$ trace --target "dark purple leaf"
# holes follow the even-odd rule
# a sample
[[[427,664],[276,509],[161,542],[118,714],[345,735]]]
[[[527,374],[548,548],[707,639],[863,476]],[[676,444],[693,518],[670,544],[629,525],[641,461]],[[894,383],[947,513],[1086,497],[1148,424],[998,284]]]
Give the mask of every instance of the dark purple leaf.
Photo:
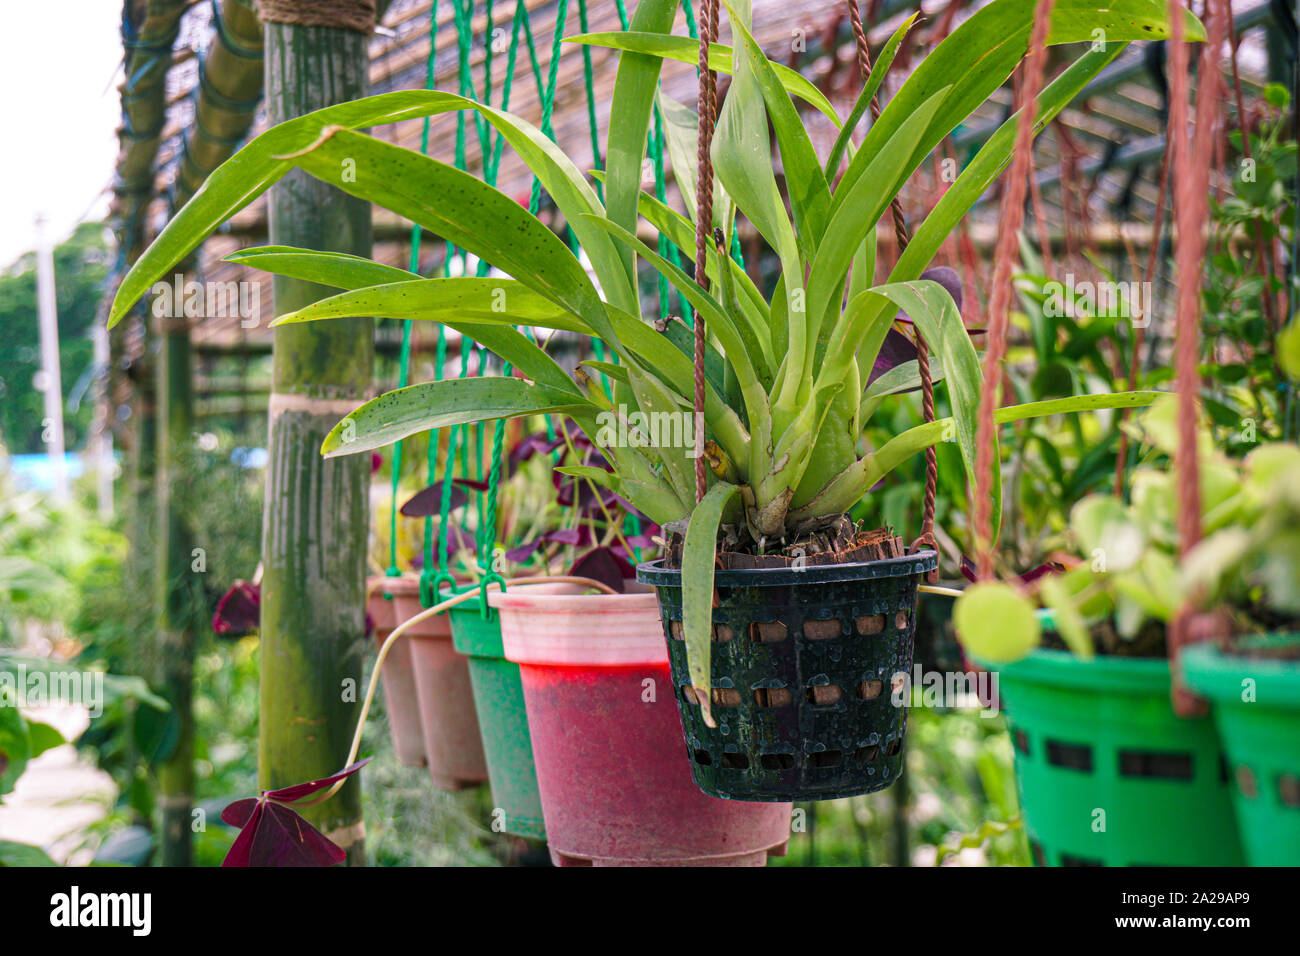
[[[246,798],[234,802],[225,807],[221,814],[222,821],[229,825],[239,828],[244,827],[249,821],[259,803],[258,798]]]
[[[442,482],[437,482],[422,489],[416,493],[401,506],[400,513],[404,516],[413,518],[428,517],[440,515],[443,490]],[[454,482],[451,490],[449,511],[455,511],[469,502],[469,495]]]
[[[487,481],[477,480],[466,478],[456,478],[452,480],[454,485],[466,488],[482,493],[490,490],[490,486]]]
[[[238,579],[234,584],[218,602],[212,621],[213,631],[219,636],[229,638],[242,637],[257,631],[260,621],[260,585]]]
[[[910,336],[892,327],[886,335],[868,378],[868,385],[893,368],[917,358],[916,347]],[[945,288],[952,297],[959,313],[962,305],[962,290],[960,277],[956,271],[949,267],[935,267],[924,271],[920,278],[937,282]],[[912,319],[901,309],[895,317],[895,323],[912,324]]]
[[[919,279],[934,281],[942,285],[952,298],[959,314],[962,306],[963,296],[962,284],[960,277],[956,270],[946,266],[941,266],[924,270]],[[900,310],[895,317],[895,321],[911,324],[912,320],[904,311]]]
[[[222,867],[318,867],[336,865],[346,859],[346,853],[290,807],[259,799],[248,821],[235,841],[223,862]]]
[[[286,805],[321,791],[358,772],[371,758],[366,758],[325,778],[262,793],[258,798],[247,798],[233,802],[224,809],[221,816],[225,823],[242,828],[223,862],[222,867],[300,866],[328,866],[344,861],[346,853],[322,834],[291,807]]]
[[[591,537],[589,528],[584,525],[577,528],[558,529],[542,535],[545,540],[571,546],[580,546],[589,542]]]
[[[505,552],[505,556],[507,560],[513,563],[523,563],[530,559],[544,542],[544,538],[540,537],[530,542],[516,547]]]
[[[1067,568],[1059,562],[1047,561],[1019,575],[1019,580],[1024,583],[1031,583],[1048,574],[1054,574],[1063,573]],[[977,582],[977,567],[972,559],[963,554],[961,561],[961,573],[971,582]]]
[[[263,795],[269,798],[282,803],[291,803],[331,786],[336,782],[351,776],[356,773],[370,761],[373,757],[367,757],[350,765],[342,770],[324,778],[270,791],[265,791]]]
[[[509,473],[513,474],[519,465],[538,454],[549,454],[564,443],[561,437],[550,438],[543,432],[529,435],[520,441],[511,451],[508,457]]]
[[[617,554],[609,547],[598,547],[592,549],[577,560],[569,570],[570,575],[589,578],[605,584],[617,592],[623,593],[625,580],[635,578],[635,570],[629,562]]]
[[[381,455],[377,452],[371,452],[371,473],[372,475],[376,473],[382,468],[383,460]]]

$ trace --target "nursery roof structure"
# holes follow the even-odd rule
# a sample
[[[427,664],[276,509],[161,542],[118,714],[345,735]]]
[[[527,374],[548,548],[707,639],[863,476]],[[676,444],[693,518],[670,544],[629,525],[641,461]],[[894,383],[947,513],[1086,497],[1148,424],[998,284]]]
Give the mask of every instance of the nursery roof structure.
[[[266,123],[261,105],[260,24],[244,0],[207,4],[170,0],[126,0],[123,31],[128,80],[123,86],[122,148],[114,184],[114,221],[125,258],[138,251],[214,166]],[[1036,162],[1046,222],[1057,224],[1052,241],[1062,241],[1062,224],[1085,229],[1094,244],[1148,243],[1164,145],[1165,96],[1159,44],[1136,44],[1106,69],[1036,142]],[[799,68],[846,114],[860,86],[843,0],[754,0],[755,34],[769,56]],[[456,91],[461,57],[452,2],[392,0],[370,42],[370,82],[373,93],[425,87],[429,69],[436,88]],[[1237,0],[1233,5],[1240,79],[1248,94],[1281,72],[1284,57],[1294,64],[1295,25],[1287,0]],[[906,75],[913,51],[929,48],[981,4],[978,0],[869,0],[863,4],[873,46],[882,42],[905,17],[920,10],[921,18],[884,88]],[[593,149],[581,47],[564,46],[552,120],[557,140],[584,170],[603,166]],[[534,70],[545,76],[559,5],[555,0],[524,0],[533,42],[520,48],[508,108],[536,124],[541,116]],[[504,41],[517,7],[511,0],[469,3],[474,41],[467,52],[481,99],[490,59],[493,103],[499,104],[504,81]],[[207,280],[236,281],[255,278],[245,268],[220,261],[228,252],[267,240],[265,198],[243,210],[204,246],[199,262]],[[201,319],[192,330],[199,350],[269,350],[267,322],[246,329],[232,316]],[[1008,85],[950,137],[946,155],[961,164],[1009,114],[1013,93]],[[409,264],[411,226],[383,210],[375,210],[375,258],[397,265]],[[606,128],[618,53],[598,47],[589,50],[597,130]],[[564,34],[620,30],[620,3],[569,4]],[[691,65],[669,62],[662,73],[665,95],[693,105],[696,80]],[[499,169],[498,188],[526,202],[532,177],[507,149]],[[431,122],[430,154],[449,163],[453,159],[456,119],[446,114]],[[934,200],[942,182],[937,156],[931,183],[913,181],[903,197],[915,212]],[[990,241],[995,229],[993,190],[977,210],[971,233],[977,247]],[[420,120],[374,130],[381,137],[416,149],[420,144]],[[806,110],[809,129],[829,147],[833,134],[828,121]],[[420,269],[426,274],[441,263],[442,244],[425,242]],[[436,49],[430,63],[430,15],[436,10]],[[482,169],[470,136],[469,169]],[[1231,83],[1230,62],[1221,64]]]

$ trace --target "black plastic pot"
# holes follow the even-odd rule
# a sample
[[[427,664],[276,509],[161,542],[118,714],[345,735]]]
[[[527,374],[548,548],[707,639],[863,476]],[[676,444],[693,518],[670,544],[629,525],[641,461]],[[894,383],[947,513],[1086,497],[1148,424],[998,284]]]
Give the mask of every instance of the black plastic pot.
[[[901,770],[907,706],[894,703],[893,686],[911,667],[920,576],[938,564],[933,550],[914,555],[867,562],[788,568],[715,571],[712,659],[712,709],[717,726],[708,728],[690,683],[682,627],[681,573],[655,561],[638,566],[637,579],[656,588],[675,690],[695,782],[706,795],[757,802],[834,799],[883,789],[895,781]]]
[[[924,593],[920,595],[915,633],[915,661],[924,671],[944,673],[964,671],[966,667],[951,618],[955,597],[943,594]]]

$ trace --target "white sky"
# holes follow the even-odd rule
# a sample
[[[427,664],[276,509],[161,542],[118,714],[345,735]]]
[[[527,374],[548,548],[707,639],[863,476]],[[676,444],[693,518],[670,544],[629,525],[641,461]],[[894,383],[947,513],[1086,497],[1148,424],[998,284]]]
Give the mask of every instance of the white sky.
[[[120,116],[117,69],[121,58],[119,31],[121,4],[107,0],[42,0],[38,3],[5,3],[5,26],[0,32],[0,129],[4,140],[0,148],[0,270],[33,246],[34,218],[41,212],[48,218],[47,232],[56,243],[67,236],[79,220],[102,217],[107,209],[107,195],[117,150],[116,131]]]

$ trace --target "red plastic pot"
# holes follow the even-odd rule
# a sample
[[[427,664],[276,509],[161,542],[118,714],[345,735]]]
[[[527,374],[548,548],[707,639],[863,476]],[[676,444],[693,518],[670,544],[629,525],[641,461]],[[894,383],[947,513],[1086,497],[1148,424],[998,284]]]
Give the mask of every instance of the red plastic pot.
[[[381,669],[381,677],[387,709],[390,732],[399,762],[407,766],[425,766],[426,758],[422,725],[416,692],[410,641],[399,638],[386,657]],[[400,590],[418,589],[418,580],[412,578],[378,577],[367,582],[368,598],[367,610],[373,624],[377,645],[381,647],[398,623],[396,600],[391,596]]]
[[[454,650],[448,615],[441,614],[422,621],[404,633],[409,642],[412,669],[428,769],[434,784],[443,790],[458,790],[482,784],[488,780],[486,765],[473,698],[467,659]],[[417,581],[415,587],[394,592],[398,624],[406,621],[423,610]]]
[[[783,856],[790,835],[791,803],[742,803],[705,796],[694,784],[672,686],[656,598],[648,589],[620,595],[583,594],[578,586],[546,583],[489,594],[489,603],[500,610],[504,654],[519,664],[551,860],[558,866],[763,866],[770,852]]]

